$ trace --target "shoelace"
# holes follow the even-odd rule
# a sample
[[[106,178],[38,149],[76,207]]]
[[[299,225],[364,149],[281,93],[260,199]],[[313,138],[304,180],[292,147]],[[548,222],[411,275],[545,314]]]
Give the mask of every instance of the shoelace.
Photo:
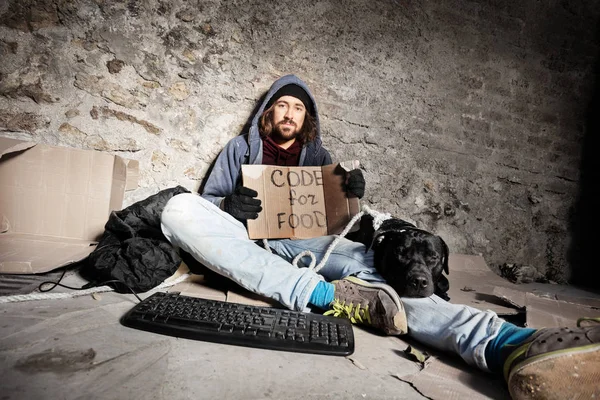
[[[581,323],[584,322],[589,321],[593,322],[600,323],[600,317],[582,317],[577,320],[577,327],[581,327]]]
[[[599,324],[600,324],[600,317],[582,317],[577,320],[577,327],[580,328],[581,328],[581,323],[584,322],[590,321],[591,322],[595,322]],[[588,326],[593,326],[591,325],[585,325]]]
[[[350,319],[351,323],[356,323],[367,324],[371,325],[371,319],[368,305],[364,307],[360,304],[355,305],[352,303],[346,305],[345,302],[341,302],[335,298],[331,308],[331,309],[325,312],[324,315],[331,315],[335,317],[341,317]]]

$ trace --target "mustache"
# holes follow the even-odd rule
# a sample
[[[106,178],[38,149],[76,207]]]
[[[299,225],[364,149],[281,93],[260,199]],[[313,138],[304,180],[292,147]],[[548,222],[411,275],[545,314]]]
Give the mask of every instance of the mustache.
[[[277,128],[278,127],[284,124],[291,124],[295,127],[297,126],[296,123],[292,120],[288,119],[284,119],[276,124]]]

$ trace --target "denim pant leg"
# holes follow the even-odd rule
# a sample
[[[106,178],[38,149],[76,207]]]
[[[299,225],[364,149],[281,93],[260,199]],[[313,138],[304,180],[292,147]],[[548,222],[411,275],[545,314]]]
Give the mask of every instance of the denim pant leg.
[[[469,364],[477,367],[485,371],[489,371],[485,357],[485,349],[488,343],[496,337],[503,322],[493,311],[483,311],[464,305],[448,303],[436,295],[426,298],[402,298],[407,317],[408,329],[408,335],[425,344],[437,349],[458,354]]]
[[[373,252],[370,250],[366,252],[366,248],[363,244],[351,241],[342,237],[335,246],[324,265],[318,272],[321,275],[328,281],[337,280],[352,275],[364,280],[372,282],[384,282],[384,280],[374,267]],[[319,265],[323,259],[332,242],[335,240],[336,236],[324,236],[315,238],[290,240],[292,239],[268,240],[269,246],[282,257],[283,257],[291,263],[296,256],[305,250],[310,250],[315,256],[315,265]],[[311,259],[309,256],[304,256],[298,263],[298,267],[306,267],[310,265]]]
[[[470,364],[476,366],[485,371],[489,371],[485,358],[485,349],[489,341],[496,337],[503,321],[490,311],[485,312],[465,305],[452,304],[434,295],[428,298],[402,298],[408,322],[409,336],[436,349],[457,354]],[[342,239],[335,247],[326,264],[319,272],[329,281],[353,275],[370,282],[385,282],[373,266],[373,251],[365,251],[365,245]],[[327,236],[312,239],[294,240],[270,240],[269,245],[281,256],[291,262],[301,251],[310,250],[315,254],[317,266],[321,261],[325,253],[334,239],[334,236]],[[299,268],[307,266],[312,259],[304,257],[298,264]]]
[[[230,215],[196,194],[189,193],[175,196],[168,201],[161,216],[161,230],[171,244],[188,252],[197,260],[210,269],[231,279],[250,291],[275,299],[290,309],[305,310],[311,293],[322,278],[312,270],[295,268],[283,258],[268,252],[249,239],[244,225]]]

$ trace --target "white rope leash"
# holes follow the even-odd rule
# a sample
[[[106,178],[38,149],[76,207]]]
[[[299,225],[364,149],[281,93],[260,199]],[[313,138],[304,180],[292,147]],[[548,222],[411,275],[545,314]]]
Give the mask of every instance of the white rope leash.
[[[363,208],[367,214],[371,215],[374,218],[373,223],[373,227],[375,231],[377,231],[385,220],[391,219],[392,217],[390,213],[383,213],[373,210],[367,206],[364,206]]]
[[[93,288],[77,291],[54,293],[33,293],[24,295],[0,296],[0,304],[6,303],[30,301],[35,300],[43,300],[64,299],[90,295],[96,293],[108,292],[115,290],[109,286],[101,286]],[[170,282],[164,282],[147,292],[148,293],[161,289],[173,286],[187,279],[191,274],[185,274]]]
[[[291,264],[298,268],[298,263],[303,257],[308,256],[312,259],[308,267],[308,268],[318,272],[326,263],[329,257],[341,239],[345,237],[354,225],[363,215],[367,214],[373,216],[373,224],[374,230],[378,229],[384,221],[391,218],[391,214],[387,213],[381,213],[372,209],[367,206],[363,206],[363,210],[354,216],[349,222],[344,229],[334,240],[329,246],[324,255],[323,258],[319,264],[315,266],[316,260],[314,253],[309,250],[305,250],[295,256]],[[264,248],[268,251],[271,252],[267,239],[263,239]]]

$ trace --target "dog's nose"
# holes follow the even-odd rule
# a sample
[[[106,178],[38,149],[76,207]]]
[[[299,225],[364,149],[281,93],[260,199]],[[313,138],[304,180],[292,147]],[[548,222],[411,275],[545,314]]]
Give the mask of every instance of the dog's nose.
[[[426,278],[424,277],[414,277],[411,281],[412,286],[413,286],[418,289],[423,289],[427,287],[428,286],[428,282]]]

